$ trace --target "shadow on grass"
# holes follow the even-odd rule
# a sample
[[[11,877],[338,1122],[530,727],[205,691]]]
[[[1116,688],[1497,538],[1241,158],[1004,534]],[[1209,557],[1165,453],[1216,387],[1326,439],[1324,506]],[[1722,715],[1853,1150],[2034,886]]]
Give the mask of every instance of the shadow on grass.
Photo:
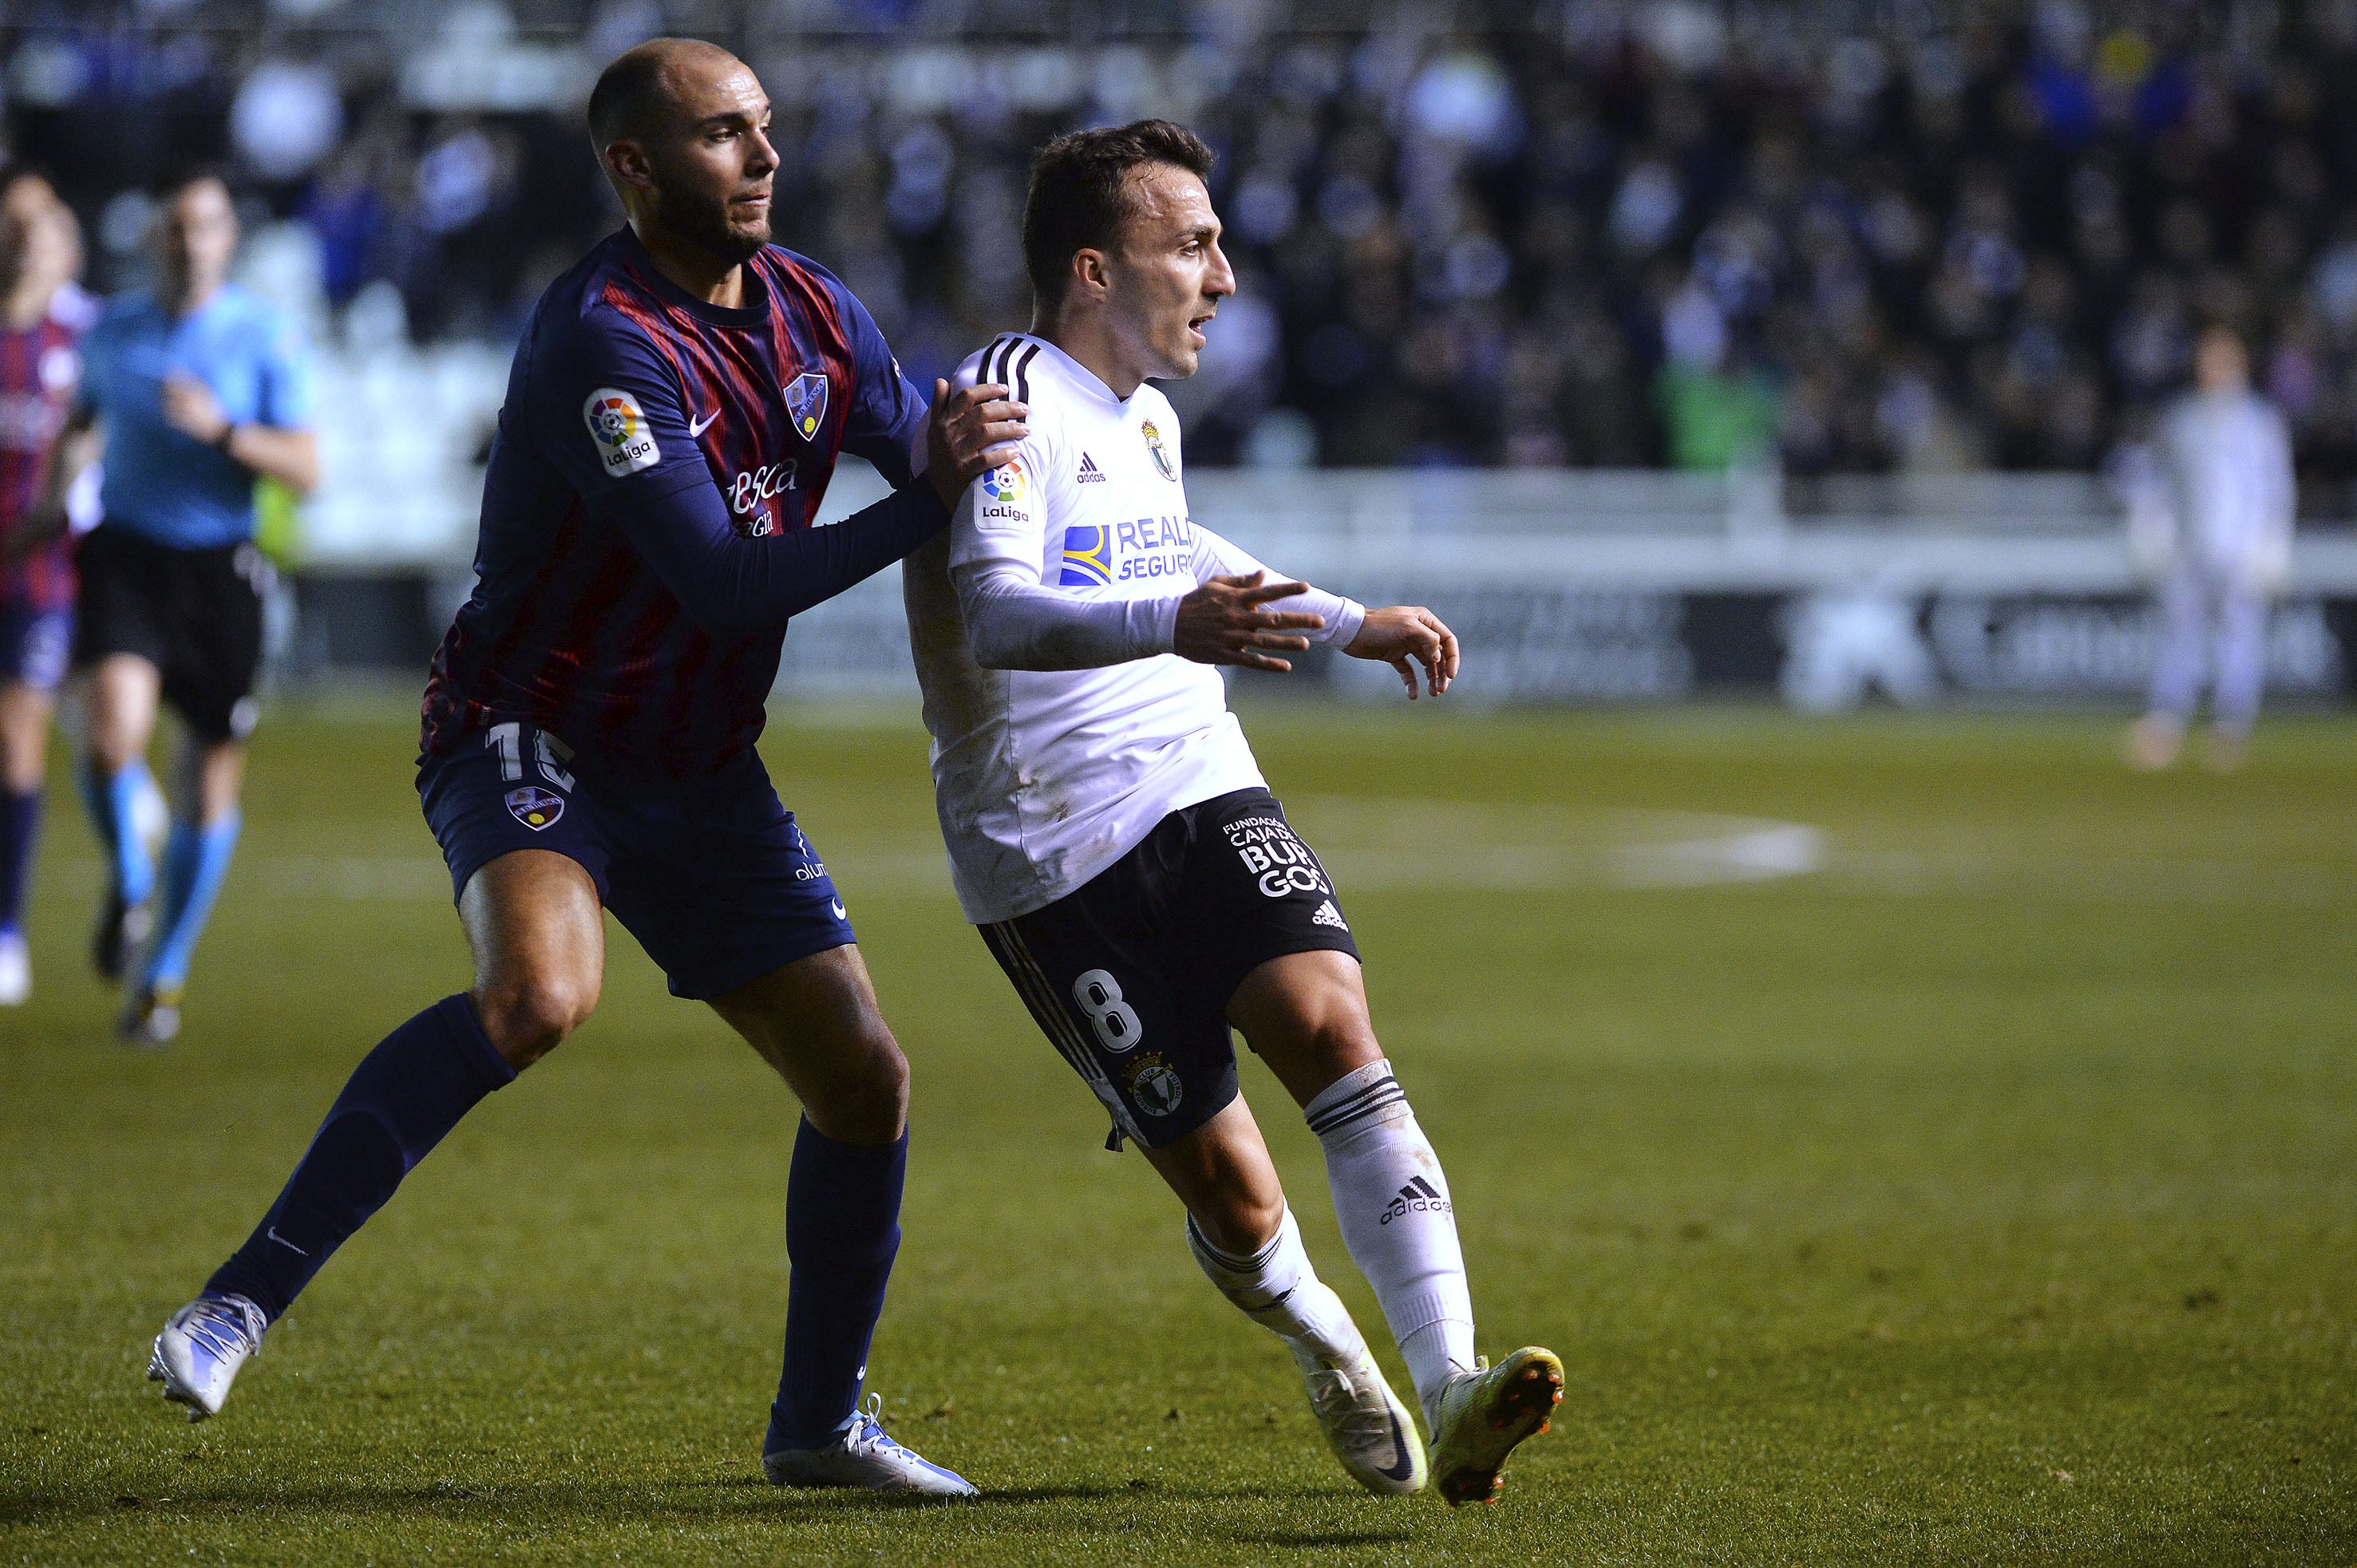
[[[1397,1527],[1386,1529],[1308,1530],[1288,1530],[1270,1532],[1240,1532],[1232,1537],[1236,1542],[1287,1548],[1346,1547],[1405,1542],[1416,1539],[1415,1531]]]
[[[781,1517],[809,1520],[933,1510],[984,1513],[1071,1501],[1147,1500],[1190,1503],[1297,1500],[1326,1496],[1315,1487],[1243,1487],[1178,1488],[1132,1481],[985,1490],[977,1498],[950,1498],[847,1489],[807,1490],[773,1487],[757,1476],[604,1487],[559,1483],[475,1487],[447,1481],[420,1486],[317,1486],[227,1490],[178,1487],[151,1495],[91,1493],[70,1495],[0,1489],[0,1527],[160,1514],[199,1519],[328,1517],[348,1519],[438,1520],[446,1523],[593,1521],[685,1523]],[[1384,1534],[1345,1534],[1334,1536],[1335,1542],[1405,1539]],[[1322,1537],[1265,1537],[1272,1544],[1317,1544]]]

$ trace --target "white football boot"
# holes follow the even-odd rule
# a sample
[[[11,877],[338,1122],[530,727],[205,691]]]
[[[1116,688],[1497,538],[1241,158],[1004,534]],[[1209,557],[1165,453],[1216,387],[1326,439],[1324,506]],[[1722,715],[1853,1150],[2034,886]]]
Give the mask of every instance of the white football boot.
[[[24,1004],[29,998],[31,981],[28,949],[23,935],[14,931],[0,933],[0,1006],[15,1006]]]
[[[1480,1362],[1476,1370],[1457,1375],[1445,1386],[1431,1413],[1433,1431],[1431,1463],[1442,1498],[1452,1508],[1469,1502],[1490,1504],[1496,1500],[1507,1455],[1525,1438],[1548,1430],[1554,1408],[1562,1399],[1563,1375],[1560,1360],[1547,1349],[1530,1346],[1513,1352],[1497,1369]]]
[[[943,1498],[978,1496],[979,1489],[953,1472],[927,1461],[893,1439],[881,1427],[882,1396],[871,1393],[864,1409],[854,1412],[827,1444],[813,1449],[780,1449],[762,1455],[762,1467],[768,1482],[780,1487],[861,1488],[880,1491],[906,1491]]]
[[[269,1320],[256,1303],[240,1294],[203,1294],[175,1313],[155,1341],[146,1377],[163,1382],[166,1400],[188,1406],[190,1422],[201,1421],[218,1413],[242,1365],[257,1352]]]
[[[1348,1474],[1371,1493],[1391,1496],[1413,1494],[1425,1487],[1428,1475],[1426,1456],[1410,1413],[1394,1394],[1362,1342],[1353,1359],[1323,1355],[1299,1339],[1286,1340],[1300,1369],[1312,1408],[1328,1443]],[[1329,1290],[1320,1281],[1313,1288]]]

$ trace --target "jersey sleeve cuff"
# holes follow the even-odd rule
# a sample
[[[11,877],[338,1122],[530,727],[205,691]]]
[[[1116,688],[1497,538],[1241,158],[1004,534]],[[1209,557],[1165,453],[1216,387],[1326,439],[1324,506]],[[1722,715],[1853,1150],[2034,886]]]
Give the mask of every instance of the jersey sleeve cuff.
[[[1317,639],[1340,650],[1347,648],[1355,639],[1364,621],[1367,612],[1364,605],[1347,597],[1340,597],[1337,608],[1326,614],[1327,624],[1318,635]]]

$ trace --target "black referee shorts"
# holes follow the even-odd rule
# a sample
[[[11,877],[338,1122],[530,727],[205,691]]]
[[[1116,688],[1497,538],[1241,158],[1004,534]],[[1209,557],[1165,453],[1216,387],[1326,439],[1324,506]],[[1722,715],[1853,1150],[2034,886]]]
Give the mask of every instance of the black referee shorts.
[[[81,585],[72,662],[83,670],[113,654],[134,654],[154,664],[161,674],[163,698],[179,714],[199,743],[209,745],[243,738],[253,730],[256,707],[252,696],[263,648],[263,598],[274,578],[269,562],[253,543],[185,550],[162,544],[124,528],[102,523],[81,540],[76,556]]]
[[[1038,911],[979,929],[1043,1032],[1104,1103],[1114,1121],[1108,1149],[1125,1137],[1158,1148],[1198,1128],[1233,1101],[1238,1091],[1237,1060],[1225,1007],[1246,975],[1271,959],[1309,950],[1358,953],[1327,873],[1267,789],[1251,788],[1169,812],[1137,845],[1081,888]]]

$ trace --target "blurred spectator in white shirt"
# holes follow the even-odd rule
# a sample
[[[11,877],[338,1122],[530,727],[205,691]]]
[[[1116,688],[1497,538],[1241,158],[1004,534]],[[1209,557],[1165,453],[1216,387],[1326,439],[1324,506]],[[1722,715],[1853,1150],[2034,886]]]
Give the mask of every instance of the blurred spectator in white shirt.
[[[2162,573],[2159,603],[2163,632],[2147,714],[2130,731],[2129,757],[2139,768],[2161,768],[2175,760],[2206,680],[2211,694],[2210,764],[2222,770],[2240,765],[2260,703],[2270,607],[2287,581],[2296,494],[2287,425],[2278,408],[2251,390],[2247,350],[2233,330],[2217,326],[2203,333],[2196,355],[2196,390],[2171,408],[2157,434],[2158,488],[2136,510],[2140,553]]]

